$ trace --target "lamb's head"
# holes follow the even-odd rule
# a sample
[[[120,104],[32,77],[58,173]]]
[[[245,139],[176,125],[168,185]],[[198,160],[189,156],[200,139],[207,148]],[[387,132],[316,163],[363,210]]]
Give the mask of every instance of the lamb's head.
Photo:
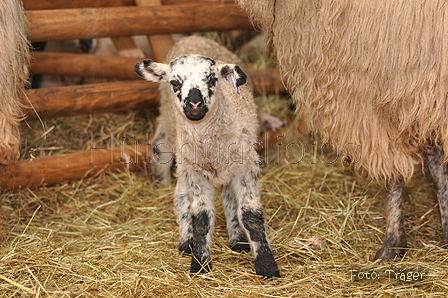
[[[150,60],[143,60],[135,65],[135,71],[142,77],[153,82],[169,82],[175,95],[175,104],[184,114],[189,120],[196,121],[202,120],[213,107],[216,100],[216,88],[223,83],[229,83],[233,85],[235,92],[239,92],[239,86],[243,85],[246,81],[246,76],[242,70],[236,65],[232,64],[224,64],[218,63],[212,59],[207,57],[196,55],[184,55],[172,60],[169,64],[157,63]]]

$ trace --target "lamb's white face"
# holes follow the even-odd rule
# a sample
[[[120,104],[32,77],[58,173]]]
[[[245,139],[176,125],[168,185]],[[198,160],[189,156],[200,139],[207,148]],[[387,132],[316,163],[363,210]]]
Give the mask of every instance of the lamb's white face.
[[[148,80],[156,82],[169,82],[176,99],[175,104],[184,114],[190,120],[195,121],[202,120],[213,106],[215,99],[215,93],[217,86],[225,81],[234,85],[235,91],[237,91],[239,86],[246,82],[246,76],[238,66],[231,64],[218,64],[212,59],[207,57],[196,55],[185,55],[174,59],[168,64],[155,63],[149,60],[144,60],[135,65],[135,70],[139,75]]]
[[[203,119],[214,103],[216,85],[219,77],[219,71],[215,61],[209,58],[201,56],[195,56],[189,55],[187,56],[182,56],[171,61],[169,65],[169,70],[168,80],[172,87],[172,89],[178,100],[179,104],[187,118],[194,121]]]

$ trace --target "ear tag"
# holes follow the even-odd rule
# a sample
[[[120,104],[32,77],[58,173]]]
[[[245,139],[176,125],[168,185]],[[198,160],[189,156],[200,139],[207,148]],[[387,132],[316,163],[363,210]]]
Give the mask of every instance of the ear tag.
[[[236,81],[233,73],[231,73],[227,76],[234,89],[234,93],[239,94],[240,94],[240,89],[237,85],[236,87]]]

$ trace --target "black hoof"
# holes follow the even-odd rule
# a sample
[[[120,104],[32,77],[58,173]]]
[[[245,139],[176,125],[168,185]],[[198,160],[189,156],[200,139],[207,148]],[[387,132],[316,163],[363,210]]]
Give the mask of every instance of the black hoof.
[[[441,247],[444,249],[448,249],[448,240],[443,240],[441,244]]]
[[[263,254],[258,255],[256,259],[255,260],[255,266],[256,274],[261,276],[266,279],[281,278],[280,273],[277,264],[274,259],[271,252],[270,251],[264,256],[261,255]]]
[[[230,244],[229,246],[233,252],[234,251],[240,253],[250,253],[251,249],[249,244],[247,243],[241,242],[237,242],[236,244],[232,246]]]
[[[387,247],[383,246],[380,250],[377,251],[374,257],[374,260],[381,260],[381,262],[396,261],[401,260],[405,254],[406,250],[405,248],[400,248],[396,247],[396,248]]]
[[[207,262],[200,263],[194,258],[192,258],[191,266],[190,271],[192,273],[201,273],[199,274],[211,272],[212,268],[212,265],[210,260],[206,261]]]
[[[272,280],[276,278],[281,278],[280,272],[279,272],[278,268],[273,268],[273,269],[260,272],[257,271],[256,274],[261,276],[265,279]]]
[[[185,254],[191,254],[191,245],[190,241],[185,242],[180,244],[178,249],[180,253]]]

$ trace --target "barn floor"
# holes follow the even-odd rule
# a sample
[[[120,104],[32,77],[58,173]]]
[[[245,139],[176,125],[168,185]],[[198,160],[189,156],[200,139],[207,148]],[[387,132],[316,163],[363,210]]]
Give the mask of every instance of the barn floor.
[[[281,280],[265,281],[254,275],[252,255],[234,253],[226,246],[227,236],[221,203],[217,200],[217,217],[212,249],[213,273],[192,276],[188,273],[190,258],[179,254],[177,250],[177,227],[174,216],[172,199],[175,182],[164,188],[155,188],[146,171],[113,173],[107,170],[93,177],[53,186],[2,193],[2,208],[7,236],[0,248],[0,297],[302,297],[377,297],[448,297],[448,253],[440,248],[441,232],[440,215],[432,184],[424,174],[418,173],[405,194],[405,218],[410,248],[402,261],[385,264],[370,261],[376,250],[380,248],[385,229],[383,193],[376,184],[364,182],[338,161],[334,152],[328,152],[319,160],[311,144],[320,142],[297,132],[297,123],[288,107],[290,98],[272,95],[257,98],[261,106],[289,123],[282,141],[262,154],[262,197],[271,245],[282,274]],[[89,150],[91,133],[99,144],[108,146],[112,134],[116,140],[125,135],[145,139],[147,133],[153,133],[154,111],[131,111],[124,113],[93,115],[23,123],[23,158]],[[305,156],[296,144],[305,144]]]

